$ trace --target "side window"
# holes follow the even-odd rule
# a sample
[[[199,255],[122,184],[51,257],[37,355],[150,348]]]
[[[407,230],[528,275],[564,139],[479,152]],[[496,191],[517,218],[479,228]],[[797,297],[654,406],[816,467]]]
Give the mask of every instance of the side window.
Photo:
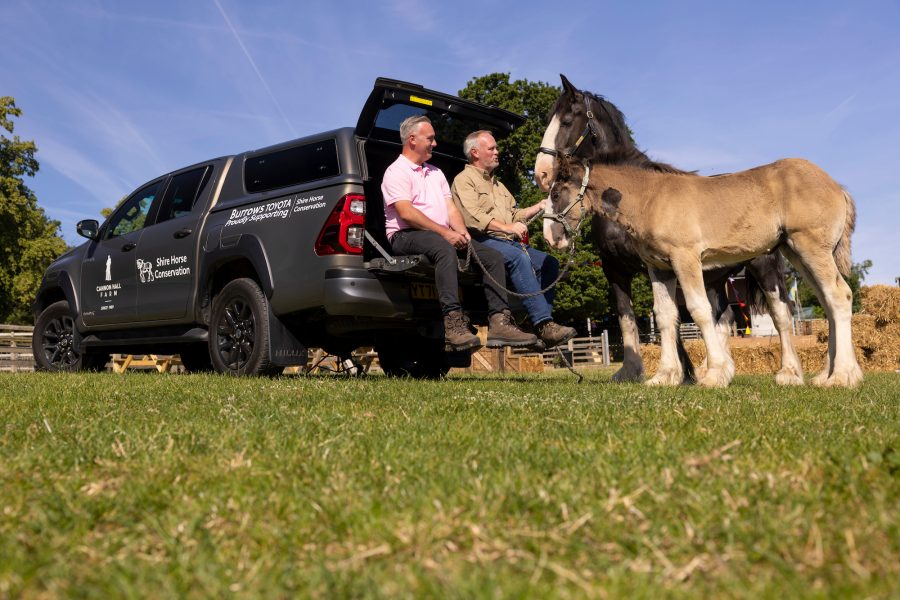
[[[161,202],[160,210],[156,219],[157,223],[182,216],[190,213],[198,199],[201,195],[210,177],[213,168],[208,166],[176,175],[171,180]]]
[[[141,189],[123,202],[113,215],[107,228],[105,237],[110,238],[120,236],[143,228],[149,211],[162,183],[162,180],[153,183]]]
[[[260,192],[307,182],[337,175],[340,171],[335,140],[331,139],[246,158],[244,169],[245,188],[249,193]]]

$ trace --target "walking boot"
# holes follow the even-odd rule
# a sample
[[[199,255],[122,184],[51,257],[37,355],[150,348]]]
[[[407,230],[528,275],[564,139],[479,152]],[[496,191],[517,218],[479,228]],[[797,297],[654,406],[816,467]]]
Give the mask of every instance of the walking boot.
[[[450,349],[454,351],[458,351],[478,348],[482,346],[480,339],[470,331],[467,323],[467,319],[461,311],[452,311],[444,316],[445,342]]]
[[[508,309],[494,314],[489,317],[489,326],[487,340],[487,347],[493,348],[505,346],[520,347],[525,347],[530,346],[536,343],[537,339],[535,335],[523,331],[517,327],[513,321],[510,311]]]
[[[575,329],[571,327],[559,325],[552,320],[547,320],[537,325],[536,329],[539,336],[546,348],[552,348],[575,337],[577,333]]]

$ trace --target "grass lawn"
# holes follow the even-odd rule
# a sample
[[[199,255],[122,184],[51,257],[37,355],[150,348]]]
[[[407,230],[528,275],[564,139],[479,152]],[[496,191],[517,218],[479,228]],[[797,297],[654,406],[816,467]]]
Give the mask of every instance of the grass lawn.
[[[900,374],[870,373],[857,391],[775,388],[771,377],[738,376],[728,390],[664,389],[609,384],[610,371],[589,371],[583,384],[564,372],[524,377],[455,376],[441,382],[393,380],[377,375],[355,381],[337,378],[230,379],[219,376],[141,374],[0,374],[0,597],[527,597],[899,597],[900,585]]]

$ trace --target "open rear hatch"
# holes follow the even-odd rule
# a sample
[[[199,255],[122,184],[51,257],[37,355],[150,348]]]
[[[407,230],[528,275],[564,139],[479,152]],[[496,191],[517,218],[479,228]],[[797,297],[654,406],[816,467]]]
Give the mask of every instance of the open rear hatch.
[[[482,129],[492,130],[496,139],[504,138],[525,121],[524,117],[515,113],[424,88],[420,85],[390,79],[378,78],[358,120],[355,132],[360,140],[364,169],[366,201],[366,239],[364,253],[367,268],[371,271],[386,273],[400,273],[433,279],[433,269],[429,260],[422,255],[393,257],[385,234],[383,201],[380,186],[384,171],[395,160],[402,150],[399,134],[400,123],[409,116],[425,115],[432,121],[438,144],[430,162],[442,170],[450,183],[466,164],[462,146],[465,138],[471,132]]]

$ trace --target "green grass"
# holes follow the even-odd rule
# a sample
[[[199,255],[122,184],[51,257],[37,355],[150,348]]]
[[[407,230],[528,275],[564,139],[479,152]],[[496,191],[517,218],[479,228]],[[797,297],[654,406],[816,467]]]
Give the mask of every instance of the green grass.
[[[0,382],[0,597],[581,597],[896,597],[900,592],[900,375],[871,373],[858,390],[780,389],[767,377],[738,376],[728,390],[661,389],[609,384],[609,372],[593,371],[580,386],[566,373],[513,378],[458,376],[442,382],[334,378],[234,379],[212,376],[140,374],[2,374]]]

